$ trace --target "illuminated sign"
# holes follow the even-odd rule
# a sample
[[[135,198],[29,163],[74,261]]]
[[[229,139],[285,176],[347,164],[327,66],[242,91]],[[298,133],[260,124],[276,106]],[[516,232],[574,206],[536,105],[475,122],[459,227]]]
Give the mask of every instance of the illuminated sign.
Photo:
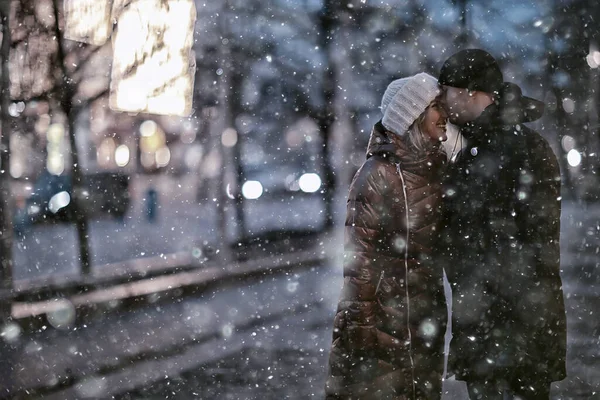
[[[111,35],[112,28],[111,19],[112,1],[108,0],[64,0],[65,26],[65,31],[64,36],[66,39],[88,43],[95,45],[103,45]]]
[[[131,112],[143,112],[156,114],[186,116],[191,113],[194,72],[194,58],[191,52],[196,11],[193,0],[139,0],[132,2],[120,15],[114,41],[114,54],[111,79],[110,107],[115,110]]]

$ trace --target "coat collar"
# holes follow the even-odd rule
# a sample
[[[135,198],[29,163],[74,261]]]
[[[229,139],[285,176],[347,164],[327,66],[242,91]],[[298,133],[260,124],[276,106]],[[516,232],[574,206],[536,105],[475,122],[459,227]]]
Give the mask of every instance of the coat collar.
[[[518,119],[512,119],[503,115],[497,103],[491,105],[475,120],[466,124],[462,127],[460,132],[467,140],[470,147],[496,147],[512,143],[514,138],[523,136],[525,132],[524,126],[520,126],[522,121]]]
[[[521,89],[517,85],[510,83],[505,83],[502,90],[497,99],[494,103],[487,107],[477,119],[466,124],[461,130],[461,134],[468,140],[471,145],[478,146],[492,146],[509,142],[516,136],[523,136],[524,130],[521,125],[522,123],[535,121],[542,116],[544,108],[544,103],[522,95]]]

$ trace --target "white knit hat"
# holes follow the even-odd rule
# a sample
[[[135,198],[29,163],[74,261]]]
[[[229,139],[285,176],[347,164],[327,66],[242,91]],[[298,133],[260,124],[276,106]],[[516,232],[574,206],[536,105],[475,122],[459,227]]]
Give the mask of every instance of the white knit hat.
[[[381,109],[383,116],[382,123],[385,128],[394,133],[399,135],[403,135],[413,123],[425,110],[429,105],[441,92],[437,79],[426,73],[420,73],[413,76],[392,81],[388,86],[382,98]]]

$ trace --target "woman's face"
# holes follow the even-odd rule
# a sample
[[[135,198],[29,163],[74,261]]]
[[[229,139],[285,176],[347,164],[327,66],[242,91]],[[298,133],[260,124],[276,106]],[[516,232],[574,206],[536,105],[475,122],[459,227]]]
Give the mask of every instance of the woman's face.
[[[442,142],[447,140],[446,128],[446,124],[448,120],[448,115],[441,103],[437,98],[428,107],[425,111],[423,121],[420,127],[425,136],[426,136],[431,140],[435,142]]]

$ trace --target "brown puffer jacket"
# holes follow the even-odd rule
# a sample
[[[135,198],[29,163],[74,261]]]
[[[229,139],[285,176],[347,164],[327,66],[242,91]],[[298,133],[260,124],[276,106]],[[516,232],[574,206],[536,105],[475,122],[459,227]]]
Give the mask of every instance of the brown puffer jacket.
[[[446,319],[446,307],[443,293],[442,270],[433,261],[431,252],[440,220],[441,188],[441,176],[446,159],[442,152],[418,156],[415,150],[409,149],[400,137],[386,130],[379,122],[373,129],[368,147],[367,159],[352,181],[349,193],[345,226],[344,283],[334,322],[333,342],[330,354],[326,394],[326,399],[441,399],[441,378],[443,370],[443,348]],[[407,225],[406,204],[408,204],[408,230]]]

